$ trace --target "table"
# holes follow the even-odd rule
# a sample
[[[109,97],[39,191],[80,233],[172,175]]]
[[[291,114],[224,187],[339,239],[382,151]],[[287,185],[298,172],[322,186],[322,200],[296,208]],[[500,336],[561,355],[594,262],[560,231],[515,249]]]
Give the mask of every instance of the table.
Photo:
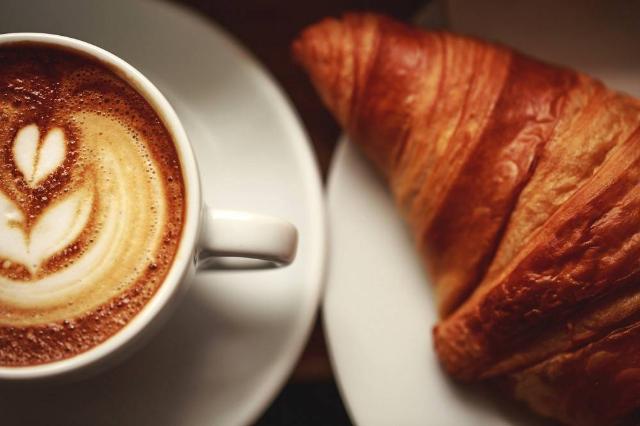
[[[202,14],[221,25],[247,47],[263,63],[284,89],[296,108],[309,135],[325,182],[332,154],[340,132],[336,123],[325,109],[302,71],[293,61],[289,48],[291,42],[301,29],[327,16],[339,16],[347,11],[360,10],[370,10],[407,20],[425,2],[421,0],[329,0],[313,2],[286,0],[241,0],[235,1],[213,0],[174,0]],[[288,384],[269,409],[256,424],[261,425],[334,425],[351,424],[339,397],[328,358],[320,320],[318,320],[305,350]]]

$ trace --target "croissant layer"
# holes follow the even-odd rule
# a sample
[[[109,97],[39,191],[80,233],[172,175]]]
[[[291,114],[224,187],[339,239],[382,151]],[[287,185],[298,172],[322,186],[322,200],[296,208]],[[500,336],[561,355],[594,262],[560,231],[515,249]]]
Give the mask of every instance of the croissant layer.
[[[305,30],[293,45],[295,57],[303,65],[326,105],[360,148],[384,176],[401,211],[412,230],[418,250],[435,285],[441,319],[433,331],[435,347],[444,368],[457,379],[467,381],[491,379],[509,383],[514,395],[541,413],[570,424],[608,424],[623,418],[640,406],[640,353],[632,349],[640,345],[640,218],[640,101],[610,90],[595,79],[575,71],[538,61],[499,45],[441,31],[422,31],[374,14],[351,14],[339,20],[329,18]],[[597,367],[604,358],[612,363]]]

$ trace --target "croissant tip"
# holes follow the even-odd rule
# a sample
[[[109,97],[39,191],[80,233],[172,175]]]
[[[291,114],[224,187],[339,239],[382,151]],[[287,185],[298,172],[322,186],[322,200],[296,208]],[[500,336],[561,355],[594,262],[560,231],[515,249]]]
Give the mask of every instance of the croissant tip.
[[[292,44],[292,51],[294,60],[307,68],[311,66],[314,60],[322,59],[328,56],[332,50],[336,50],[340,48],[339,44],[333,45],[332,42],[334,37],[345,32],[348,20],[352,19],[356,15],[347,13],[340,18],[330,17],[326,17],[304,28],[298,35]]]
[[[326,18],[304,29],[291,45],[294,60],[306,70],[313,84],[316,88],[322,99],[337,120],[345,127],[348,122],[348,108],[353,90],[353,58],[351,29],[346,21],[334,18]]]

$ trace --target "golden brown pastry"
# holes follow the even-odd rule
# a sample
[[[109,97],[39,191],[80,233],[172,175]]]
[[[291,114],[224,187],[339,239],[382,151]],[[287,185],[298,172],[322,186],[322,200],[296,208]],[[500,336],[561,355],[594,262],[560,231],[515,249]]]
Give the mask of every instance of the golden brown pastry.
[[[496,380],[541,414],[575,425],[605,425],[631,418],[640,405],[640,101],[608,89],[598,81],[580,73],[531,59],[508,48],[445,32],[423,31],[373,14],[351,14],[340,20],[327,19],[305,30],[294,44],[294,55],[309,74],[322,99],[353,140],[384,175],[412,231],[425,264],[436,285],[441,322],[434,329],[436,350],[446,371],[461,381]]]

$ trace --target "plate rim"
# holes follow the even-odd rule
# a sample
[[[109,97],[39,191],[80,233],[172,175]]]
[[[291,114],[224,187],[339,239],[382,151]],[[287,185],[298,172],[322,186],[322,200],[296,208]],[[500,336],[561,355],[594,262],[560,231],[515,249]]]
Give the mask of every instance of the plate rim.
[[[331,330],[332,328],[326,308],[322,310],[322,321],[329,360],[340,396],[350,419],[355,425],[359,424],[356,414],[357,410],[354,408],[352,400],[348,396],[347,386],[344,381],[344,376],[338,373],[340,368],[336,353],[334,346],[338,344],[331,338]],[[348,142],[348,137],[344,133],[339,136],[337,145],[331,162],[329,167],[326,188],[326,201],[328,212],[328,217],[331,217],[332,207],[331,194],[335,192],[334,186],[338,184],[338,173],[339,163],[343,162],[346,155]],[[323,307],[327,304],[328,290],[330,285],[332,264],[329,260],[327,267],[325,289],[322,302]],[[329,246],[335,245],[335,238],[331,238],[333,228],[329,228]]]

